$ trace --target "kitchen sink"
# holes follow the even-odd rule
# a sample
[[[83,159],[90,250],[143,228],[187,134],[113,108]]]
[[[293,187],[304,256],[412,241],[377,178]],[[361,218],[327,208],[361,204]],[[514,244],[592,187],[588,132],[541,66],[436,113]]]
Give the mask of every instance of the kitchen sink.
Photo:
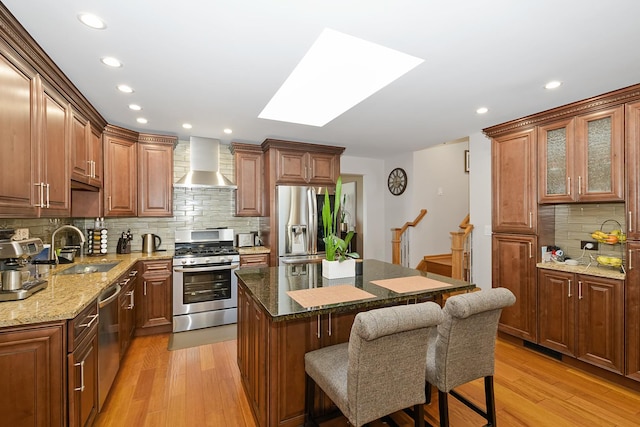
[[[60,275],[79,274],[85,274],[103,272],[107,272],[120,263],[117,262],[104,263],[84,264],[77,264],[71,267],[54,274]]]

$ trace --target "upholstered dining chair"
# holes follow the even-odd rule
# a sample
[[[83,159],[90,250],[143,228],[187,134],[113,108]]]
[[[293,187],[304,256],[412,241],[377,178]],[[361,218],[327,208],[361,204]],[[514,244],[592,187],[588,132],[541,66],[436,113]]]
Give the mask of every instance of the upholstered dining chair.
[[[438,391],[439,414],[441,427],[449,426],[448,405],[448,395],[450,394],[486,419],[489,426],[496,426],[495,398],[493,384],[495,353],[495,343],[499,318],[503,308],[515,304],[515,297],[512,292],[505,288],[495,288],[459,295],[448,298],[443,309],[444,318],[441,324],[430,335],[427,353],[426,384],[426,399],[429,404],[431,397],[431,385],[437,387]],[[461,385],[480,378],[484,378],[486,411],[452,389]]]
[[[358,313],[355,317],[348,342],[331,346],[308,352],[305,356],[307,425],[317,425],[313,414],[315,383],[324,391],[353,426],[358,427],[402,409],[413,407],[416,426],[423,426],[425,397],[424,372],[426,365],[427,341],[430,330],[442,321],[442,309],[432,301],[418,304],[388,307]]]

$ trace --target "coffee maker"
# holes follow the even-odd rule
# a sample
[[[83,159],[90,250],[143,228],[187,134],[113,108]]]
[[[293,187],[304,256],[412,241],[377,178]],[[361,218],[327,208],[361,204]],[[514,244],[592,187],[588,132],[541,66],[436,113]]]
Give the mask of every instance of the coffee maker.
[[[29,259],[39,253],[45,248],[40,238],[31,238],[25,240],[17,241],[13,241],[9,239],[0,240],[0,278],[1,282],[0,291],[0,301],[7,301],[22,300],[47,287],[47,281],[42,280],[35,275],[29,267]]]

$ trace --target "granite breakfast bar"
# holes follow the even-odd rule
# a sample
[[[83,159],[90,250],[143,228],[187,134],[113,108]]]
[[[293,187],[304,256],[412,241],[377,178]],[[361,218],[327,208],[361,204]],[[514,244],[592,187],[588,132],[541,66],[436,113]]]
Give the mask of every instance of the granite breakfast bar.
[[[305,420],[305,387],[304,354],[315,349],[348,341],[352,323],[358,312],[386,306],[435,300],[439,301],[444,293],[472,290],[475,286],[469,283],[376,260],[363,260],[363,275],[340,279],[329,280],[322,277],[320,264],[295,264],[277,267],[238,270],[238,363],[243,384],[258,426],[301,426]],[[412,282],[429,279],[429,287],[405,292],[396,292],[383,286],[389,283]],[[323,393],[316,392],[316,415],[333,411],[333,405]],[[327,296],[343,295],[343,301],[338,297],[332,302],[314,306],[299,303],[304,293],[319,302]]]

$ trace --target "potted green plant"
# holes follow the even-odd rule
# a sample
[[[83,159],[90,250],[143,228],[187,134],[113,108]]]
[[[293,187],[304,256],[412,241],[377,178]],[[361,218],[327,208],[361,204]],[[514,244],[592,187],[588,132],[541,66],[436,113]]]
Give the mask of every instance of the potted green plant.
[[[325,244],[325,258],[322,262],[323,266],[322,271],[322,276],[331,279],[345,277],[350,277],[355,275],[355,258],[359,258],[359,254],[355,252],[348,252],[349,244],[354,235],[354,231],[349,231],[343,240],[340,235],[339,230],[340,219],[339,218],[342,184],[341,177],[338,177],[336,184],[335,197],[335,203],[332,211],[331,207],[329,195],[325,190],[325,198],[322,210],[322,218],[324,235],[323,240]]]

